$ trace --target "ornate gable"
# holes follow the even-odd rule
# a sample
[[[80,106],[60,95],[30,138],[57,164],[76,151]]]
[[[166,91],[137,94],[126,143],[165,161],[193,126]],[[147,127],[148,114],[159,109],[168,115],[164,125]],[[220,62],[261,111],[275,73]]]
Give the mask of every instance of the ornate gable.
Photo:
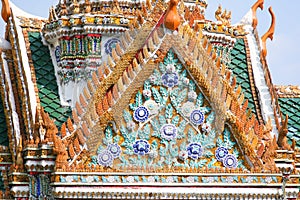
[[[112,122],[106,127],[103,135],[91,164],[115,168],[150,168],[157,170],[164,168],[175,168],[172,170],[176,170],[191,168],[199,169],[205,166],[209,168],[223,167],[230,168],[245,168],[235,141],[230,132],[230,128],[226,127],[222,134],[215,131],[215,113],[206,96],[204,96],[201,88],[194,80],[190,73],[180,62],[171,48],[162,62],[158,63],[158,67],[154,69],[151,75],[144,81],[144,85],[138,89],[136,93],[132,95],[130,101],[124,103],[123,114],[120,109],[118,114],[122,114],[122,118],[119,123]]]

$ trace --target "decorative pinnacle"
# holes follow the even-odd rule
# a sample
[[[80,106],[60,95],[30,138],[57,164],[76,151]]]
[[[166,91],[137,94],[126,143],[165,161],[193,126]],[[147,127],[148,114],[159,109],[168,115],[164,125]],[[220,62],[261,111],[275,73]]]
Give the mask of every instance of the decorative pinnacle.
[[[256,10],[257,12],[258,7],[262,10],[263,10],[264,0],[257,0],[257,2],[251,7],[252,11],[252,25],[253,29],[255,29],[258,23],[258,20],[256,14]]]
[[[11,12],[8,0],[1,0],[2,2],[2,8],[1,13],[3,20],[7,23],[9,18],[11,14]]]
[[[165,27],[171,30],[176,30],[180,24],[180,17],[177,10],[177,5],[179,1],[180,0],[170,0],[168,9],[165,16],[164,21],[164,23]]]
[[[262,43],[262,56],[265,58],[267,54],[266,41],[268,38],[272,40],[273,40],[273,37],[275,29],[275,24],[276,20],[275,15],[272,9],[272,7],[269,7],[269,12],[271,15],[272,19],[271,24],[267,32],[261,37]]]

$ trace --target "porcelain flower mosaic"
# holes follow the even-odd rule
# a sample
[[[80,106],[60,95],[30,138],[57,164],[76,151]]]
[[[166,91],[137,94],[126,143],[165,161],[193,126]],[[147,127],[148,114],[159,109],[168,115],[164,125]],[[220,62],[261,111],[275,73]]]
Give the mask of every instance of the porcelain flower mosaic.
[[[117,167],[145,167],[150,166],[154,168],[174,167],[181,168],[200,168],[205,166],[209,168],[224,167],[229,168],[244,167],[239,156],[239,152],[231,135],[229,127],[226,127],[223,133],[216,134],[214,127],[215,114],[208,100],[202,93],[201,88],[196,85],[186,69],[180,63],[171,50],[170,50],[162,63],[159,64],[159,69],[155,69],[149,79],[145,80],[143,87],[139,89],[135,95],[133,95],[128,107],[123,110],[123,118],[119,130],[113,130],[111,126],[107,126],[103,140],[97,151],[97,159],[92,159],[91,164],[98,164],[107,167],[114,165]]]

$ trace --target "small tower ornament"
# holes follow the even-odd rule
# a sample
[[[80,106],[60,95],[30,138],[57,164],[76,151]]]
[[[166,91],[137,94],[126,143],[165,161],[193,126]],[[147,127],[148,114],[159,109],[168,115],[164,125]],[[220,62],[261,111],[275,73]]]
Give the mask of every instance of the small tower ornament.
[[[177,29],[180,24],[180,17],[177,10],[177,5],[179,2],[179,0],[170,0],[168,9],[165,16],[164,21],[164,23],[165,27],[173,31]]]

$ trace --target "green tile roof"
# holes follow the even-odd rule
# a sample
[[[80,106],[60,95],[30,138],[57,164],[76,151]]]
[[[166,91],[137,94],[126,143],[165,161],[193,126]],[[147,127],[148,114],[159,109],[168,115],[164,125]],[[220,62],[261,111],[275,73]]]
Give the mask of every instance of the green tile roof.
[[[39,32],[28,32],[28,35],[30,44],[30,48],[32,56],[33,65],[34,65],[37,84],[39,91],[39,95],[41,102],[41,104],[46,112],[49,113],[50,117],[55,120],[55,124],[59,127],[66,121],[69,116],[71,116],[71,111],[70,107],[66,106],[61,106],[59,96],[57,83],[53,64],[51,59],[50,54],[48,47],[43,45],[41,36]]]
[[[232,50],[231,51],[231,61],[229,64],[229,68],[232,72],[234,76],[236,76],[237,83],[241,86],[245,96],[248,100],[248,108],[251,108],[254,114],[255,113],[256,115],[256,112],[254,100],[251,89],[249,75],[247,61],[246,50],[245,43],[243,38],[238,38]]]
[[[0,145],[8,146],[9,144],[7,129],[6,119],[5,116],[3,102],[1,96],[0,99]]]
[[[300,109],[300,98],[298,97],[296,98],[279,98],[279,103],[281,110],[281,111],[283,114],[284,115],[288,114],[288,131],[289,131],[287,135],[288,138],[290,143],[291,143],[291,139],[294,139],[296,142],[297,147],[300,148],[300,115],[299,117]]]

